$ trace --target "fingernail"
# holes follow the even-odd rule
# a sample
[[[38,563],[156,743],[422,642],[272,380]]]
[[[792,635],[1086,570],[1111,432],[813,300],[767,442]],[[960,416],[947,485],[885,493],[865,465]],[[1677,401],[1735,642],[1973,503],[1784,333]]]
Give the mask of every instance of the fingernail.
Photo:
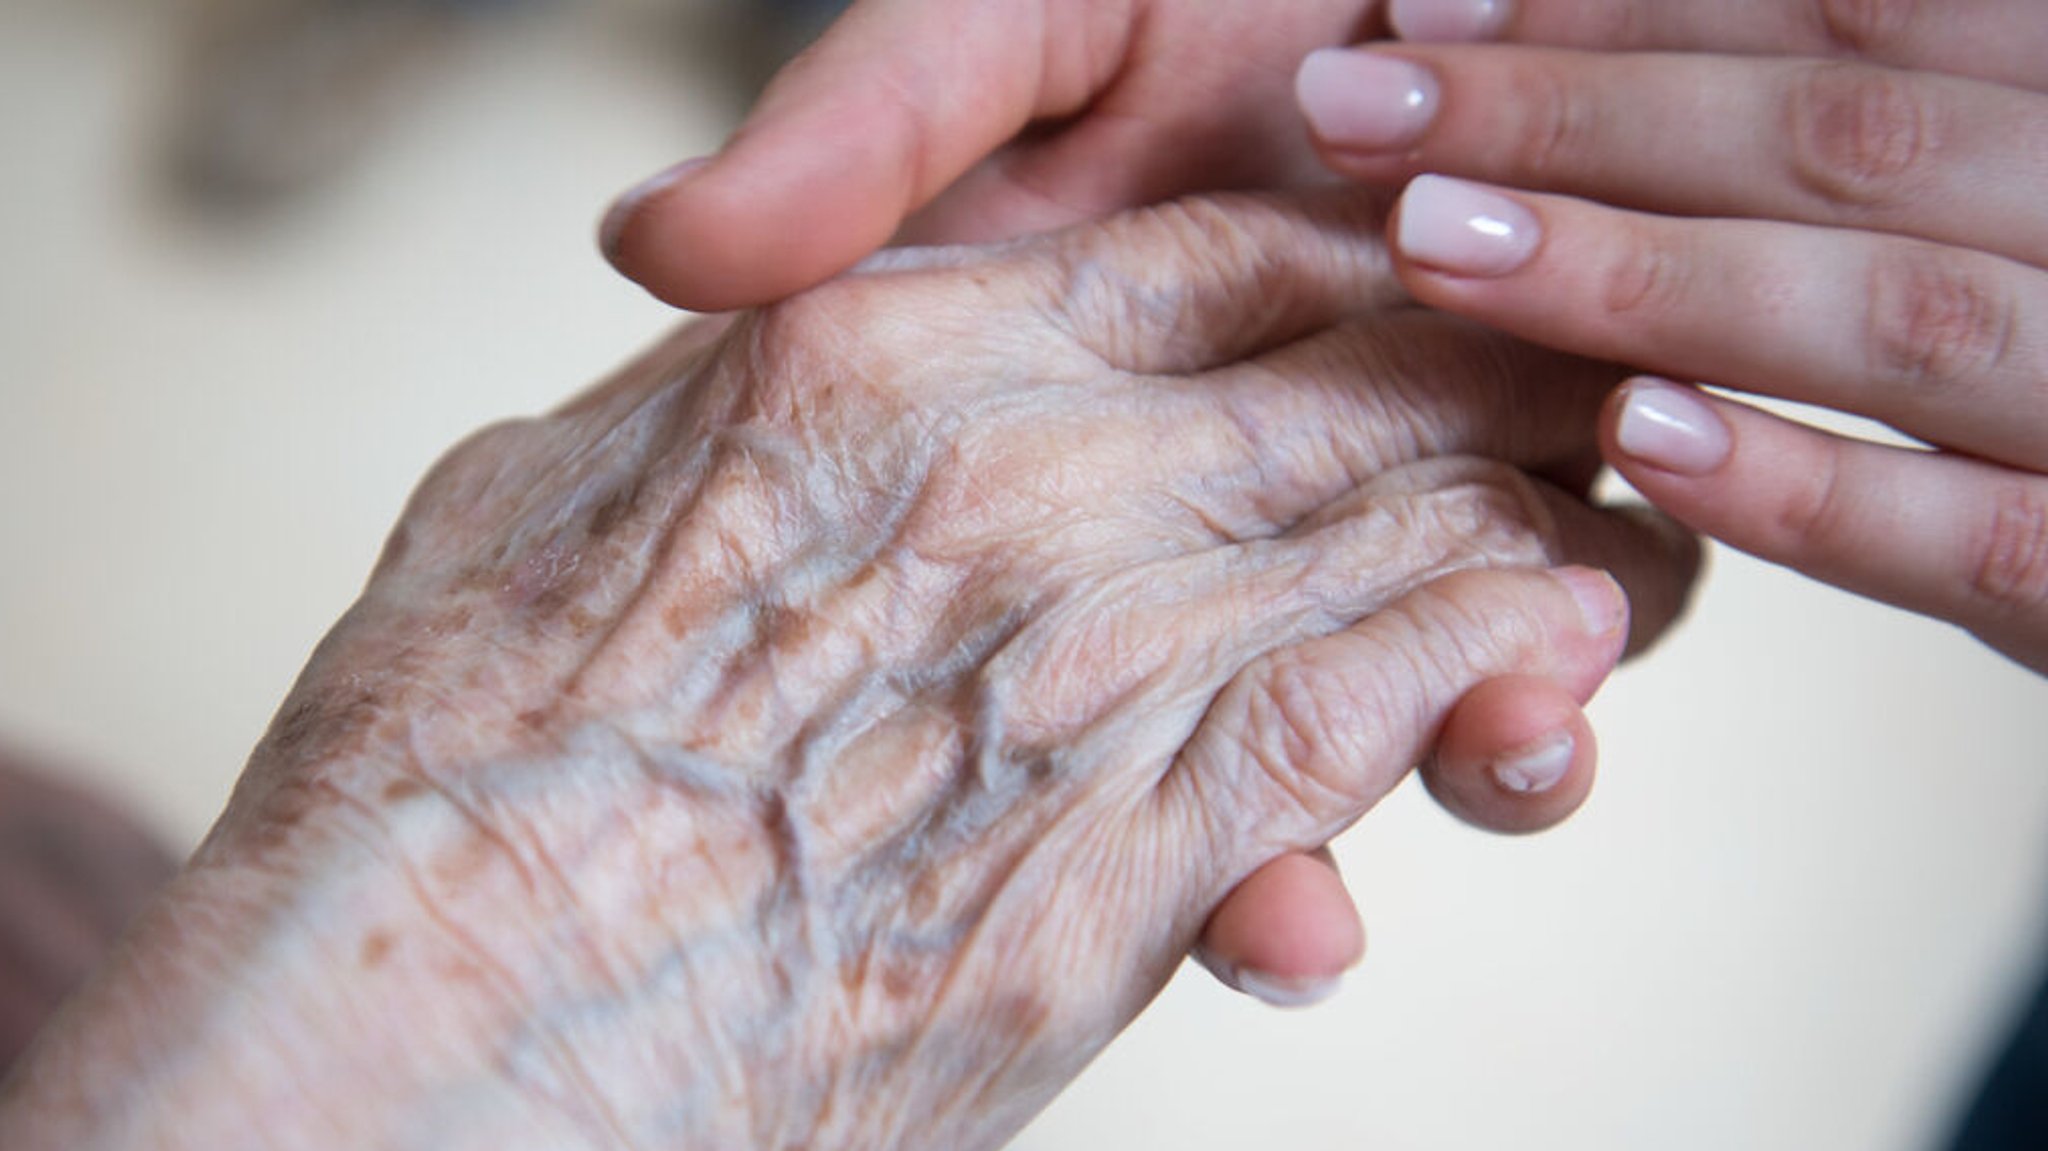
[[[1623,453],[1651,467],[1685,476],[1703,476],[1716,470],[1729,458],[1732,442],[1728,427],[1696,391],[1662,380],[1641,377],[1625,384],[1616,434],[1617,445]]]
[[[1324,48],[1308,55],[1296,74],[1296,97],[1315,134],[1328,143],[1365,151],[1390,151],[1410,146],[1422,136],[1436,112],[1438,97],[1436,82],[1428,70],[1408,61],[1378,53]]]
[[[1462,42],[1490,39],[1497,35],[1505,25],[1509,10],[1508,0],[1392,0],[1388,16],[1394,30],[1401,39],[1420,42]]]
[[[1575,745],[1572,737],[1566,732],[1538,741],[1526,748],[1501,758],[1490,765],[1490,770],[1496,781],[1504,790],[1519,794],[1532,794],[1549,790],[1563,778],[1572,763]]]
[[[1627,599],[1619,584],[1607,572],[1585,567],[1567,567],[1553,570],[1551,574],[1566,586],[1578,607],[1584,627],[1591,636],[1609,635],[1624,625],[1627,614]]]
[[[1326,1000],[1336,992],[1341,984],[1341,977],[1283,977],[1246,969],[1234,971],[1233,983],[1238,989],[1271,1006],[1286,1008],[1306,1007]]]
[[[1534,216],[1519,204],[1476,184],[1427,174],[1411,181],[1400,201],[1396,245],[1409,259],[1451,274],[1484,277],[1505,275],[1526,264],[1541,238]]]
[[[697,157],[674,165],[641,182],[618,197],[608,209],[600,227],[599,240],[602,251],[608,259],[615,255],[618,242],[630,220],[647,201],[679,183],[693,172],[709,163],[711,157]]]

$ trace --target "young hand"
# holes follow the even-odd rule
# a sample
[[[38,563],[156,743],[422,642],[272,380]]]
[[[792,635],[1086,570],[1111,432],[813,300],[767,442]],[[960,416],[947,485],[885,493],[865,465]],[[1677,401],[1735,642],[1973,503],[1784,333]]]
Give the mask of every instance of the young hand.
[[[1396,30],[1433,39],[1511,38],[1518,44],[1416,44],[1318,53],[1302,67],[1297,90],[1330,166],[1360,181],[1408,184],[1393,231],[1404,282],[1420,300],[1559,348],[1631,364],[1660,375],[1825,406],[1882,421],[1933,450],[1883,446],[1811,428],[1682,383],[1640,378],[1617,392],[1604,415],[1605,456],[1644,495],[1693,528],[1845,588],[1956,623],[2032,669],[2048,670],[2048,248],[2048,24],[2029,0],[1930,6],[1873,3],[1706,5],[1669,0],[1523,0],[1522,4],[1397,0],[1390,12]]]

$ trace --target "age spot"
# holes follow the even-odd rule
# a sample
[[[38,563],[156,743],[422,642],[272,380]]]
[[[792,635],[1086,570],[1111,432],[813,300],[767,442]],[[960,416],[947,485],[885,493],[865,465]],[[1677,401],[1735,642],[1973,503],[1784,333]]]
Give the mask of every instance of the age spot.
[[[359,956],[360,964],[366,970],[374,969],[385,963],[396,944],[390,933],[379,930],[371,933],[364,939]]]
[[[397,804],[417,797],[425,793],[428,789],[425,784],[417,780],[407,778],[395,780],[385,786],[381,793],[381,798],[388,803]]]

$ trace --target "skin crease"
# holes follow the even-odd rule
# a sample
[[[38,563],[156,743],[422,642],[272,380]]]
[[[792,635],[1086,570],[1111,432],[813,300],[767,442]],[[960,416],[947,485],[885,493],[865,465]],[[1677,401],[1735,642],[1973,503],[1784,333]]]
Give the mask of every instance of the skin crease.
[[[1362,199],[1189,201],[1024,245],[897,253],[788,304],[694,326],[553,416],[489,428],[453,451],[421,484],[362,598],[317,651],[196,859],[0,1093],[0,1145],[78,1147],[998,1147],[1137,1013],[1178,966],[1215,903],[1266,858],[1319,844],[1370,808],[1432,744],[1438,719],[1477,681],[1516,672],[1589,687],[1631,639],[1621,588],[1570,561],[1611,569],[1631,595],[1638,643],[1677,615],[1697,565],[1695,545],[1663,524],[1600,512],[1524,474],[1579,456],[1610,370],[1493,339],[1400,302]],[[1539,418],[1511,398],[1530,373],[1559,381]]]

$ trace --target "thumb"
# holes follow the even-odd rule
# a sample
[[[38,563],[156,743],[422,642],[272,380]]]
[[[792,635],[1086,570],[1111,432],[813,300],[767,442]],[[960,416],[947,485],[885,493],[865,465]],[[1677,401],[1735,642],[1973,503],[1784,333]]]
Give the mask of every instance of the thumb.
[[[744,124],[716,156],[670,170],[622,197],[604,222],[606,255],[621,271],[669,303],[696,310],[723,311],[778,299],[829,278],[885,244],[903,221],[981,159],[1039,118],[1074,114],[1113,77],[1134,23],[1126,4],[1068,4],[1053,0],[995,0],[965,5],[949,0],[861,0],[776,77]]]

